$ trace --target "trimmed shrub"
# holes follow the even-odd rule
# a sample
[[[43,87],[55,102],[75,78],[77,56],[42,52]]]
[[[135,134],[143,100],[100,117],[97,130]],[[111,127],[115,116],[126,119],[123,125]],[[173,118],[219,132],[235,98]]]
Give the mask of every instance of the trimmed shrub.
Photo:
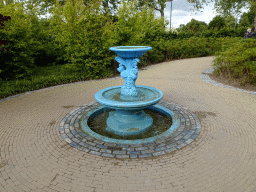
[[[244,40],[240,39],[230,39],[229,41],[225,41],[225,42],[222,46],[221,51],[220,51],[216,53],[216,57],[214,60],[213,66],[217,68],[217,69],[214,73],[217,75],[224,74],[230,76],[228,77],[243,78],[242,84],[247,83],[254,83],[256,86],[256,39],[248,39]]]

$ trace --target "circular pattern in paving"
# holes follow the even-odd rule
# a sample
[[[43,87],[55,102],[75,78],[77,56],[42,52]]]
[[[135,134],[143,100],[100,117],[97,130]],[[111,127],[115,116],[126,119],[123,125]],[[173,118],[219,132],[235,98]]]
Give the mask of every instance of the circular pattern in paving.
[[[164,101],[161,101],[157,104],[168,109],[174,113],[176,118],[179,122],[178,126],[172,133],[167,136],[158,138],[153,140],[149,138],[149,142],[145,142],[137,144],[131,144],[131,141],[135,142],[140,140],[131,140],[128,143],[130,144],[123,144],[122,140],[118,140],[121,142],[113,142],[114,139],[109,142],[93,137],[81,130],[80,119],[85,116],[93,110],[101,108],[100,104],[96,102],[82,106],[66,115],[66,116],[61,122],[59,127],[59,131],[63,139],[67,142],[73,147],[91,154],[98,155],[103,157],[122,158],[139,158],[152,157],[167,154],[184,147],[194,141],[199,134],[201,130],[201,126],[200,122],[198,118],[194,113],[187,109],[177,104]]]

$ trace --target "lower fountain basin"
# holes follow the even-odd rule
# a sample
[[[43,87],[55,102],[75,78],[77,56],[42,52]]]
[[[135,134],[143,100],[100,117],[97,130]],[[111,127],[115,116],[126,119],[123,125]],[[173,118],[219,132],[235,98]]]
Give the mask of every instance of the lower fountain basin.
[[[147,108],[157,111],[158,111],[164,114],[168,117],[172,119],[172,124],[170,128],[166,131],[162,133],[159,135],[152,137],[143,139],[131,140],[127,140],[113,139],[99,134],[91,130],[88,124],[88,121],[90,121],[90,118],[94,118],[97,114],[102,113],[102,112],[107,110],[109,108],[102,106],[97,109],[94,109],[88,112],[83,116],[81,118],[80,125],[82,130],[87,134],[92,137],[105,142],[121,144],[141,144],[146,143],[153,142],[159,139],[163,140],[164,139],[168,138],[181,124],[179,117],[179,116],[170,110],[162,106],[158,105],[157,105],[152,106]]]

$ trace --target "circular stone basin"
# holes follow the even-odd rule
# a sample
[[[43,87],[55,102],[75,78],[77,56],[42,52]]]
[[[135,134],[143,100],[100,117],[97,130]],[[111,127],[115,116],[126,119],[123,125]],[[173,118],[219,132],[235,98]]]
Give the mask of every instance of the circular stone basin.
[[[161,91],[157,89],[152,87],[144,86],[137,85],[136,87],[138,91],[138,96],[134,97],[128,97],[127,99],[123,98],[122,99],[120,98],[121,92],[121,87],[123,86],[116,86],[108,88],[101,90],[95,94],[95,97],[96,101],[100,103],[100,104],[110,108],[117,109],[127,110],[136,109],[142,109],[153,105],[157,103],[162,99],[163,95]]]
[[[118,56],[125,58],[135,58],[140,57],[147,51],[152,50],[152,47],[146,46],[116,46],[118,47],[114,47],[108,48],[112,51],[115,51],[116,52]]]
[[[100,113],[102,113],[106,111],[110,109],[107,107],[102,106],[97,109],[91,111],[87,113],[83,116],[81,118],[80,124],[81,128],[84,132],[92,137],[105,142],[115,143],[122,144],[140,144],[154,141],[161,138],[162,139],[168,138],[175,130],[179,127],[180,123],[179,117],[174,113],[168,109],[159,105],[153,105],[155,106],[147,107],[151,110],[159,112],[164,114],[171,119],[172,119],[172,124],[170,128],[166,131],[160,134],[153,137],[145,138],[146,139],[126,140],[114,139],[104,136],[103,136],[91,130],[88,124],[90,120],[90,118],[93,118]]]
[[[100,108],[100,104],[96,102],[82,106],[72,111],[65,116],[60,123],[59,130],[60,135],[66,143],[72,147],[84,152],[102,157],[117,158],[127,158],[131,159],[138,158],[144,158],[157,156],[171,153],[188,145],[194,141],[200,133],[201,129],[201,125],[200,121],[196,115],[191,111],[185,108],[178,104],[164,101],[160,101],[159,103],[164,109],[168,109],[174,113],[180,123],[177,128],[171,127],[176,130],[168,136],[170,137],[159,138],[151,142],[144,142],[140,144],[136,144],[133,140],[128,140],[129,144],[121,144],[121,140],[116,139],[116,142],[106,142],[87,134],[82,130],[81,123],[82,119],[89,119],[91,113],[88,113],[93,110],[96,111]],[[171,115],[173,123],[175,121],[173,116]]]

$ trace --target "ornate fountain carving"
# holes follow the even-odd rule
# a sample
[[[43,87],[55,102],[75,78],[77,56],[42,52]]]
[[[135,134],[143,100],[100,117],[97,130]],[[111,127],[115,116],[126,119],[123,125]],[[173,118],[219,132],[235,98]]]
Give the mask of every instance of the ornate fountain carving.
[[[138,95],[138,91],[135,85],[135,82],[137,78],[138,71],[137,64],[139,61],[139,59],[138,58],[134,59],[129,59],[131,58],[125,59],[124,59],[119,56],[118,55],[115,59],[118,63],[119,61],[119,67],[117,70],[121,73],[121,77],[124,79],[125,83],[125,84],[121,89],[121,94],[127,96],[136,96]]]

